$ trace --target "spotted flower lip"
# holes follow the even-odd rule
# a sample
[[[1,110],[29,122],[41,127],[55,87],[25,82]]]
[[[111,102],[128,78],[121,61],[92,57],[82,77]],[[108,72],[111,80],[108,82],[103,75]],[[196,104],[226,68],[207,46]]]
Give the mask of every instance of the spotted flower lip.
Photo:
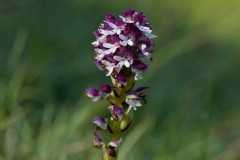
[[[108,147],[117,148],[119,147],[122,142],[122,138],[118,139],[120,140],[114,141],[109,142]]]
[[[100,148],[102,146],[103,142],[100,136],[96,134],[94,134],[93,137],[93,143],[95,147]]]
[[[90,88],[92,87],[88,88],[87,87],[86,92],[87,96],[94,102],[98,101],[101,97],[99,90],[98,90],[94,88]]]
[[[141,73],[145,72],[148,68],[148,65],[144,62],[152,59],[153,43],[151,39],[156,37],[152,33],[152,29],[145,16],[142,12],[137,12],[131,9],[129,9],[126,11],[117,18],[110,14],[109,13],[105,15],[105,19],[94,33],[96,40],[92,44],[94,48],[95,54],[95,58],[94,62],[100,70],[105,70],[107,76],[113,75],[117,73],[121,73],[124,68],[130,68],[131,71],[135,73],[135,80],[141,79]]]
[[[113,114],[120,120],[122,119],[123,115],[123,110],[120,108],[114,105],[108,107]]]
[[[105,118],[103,118],[99,116],[95,116],[94,118],[93,116],[92,122],[102,129],[105,129],[103,130],[107,129],[107,119]]]

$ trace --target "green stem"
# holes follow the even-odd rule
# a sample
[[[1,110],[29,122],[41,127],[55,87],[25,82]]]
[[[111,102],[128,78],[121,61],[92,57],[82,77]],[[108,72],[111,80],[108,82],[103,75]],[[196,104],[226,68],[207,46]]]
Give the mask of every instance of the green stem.
[[[116,84],[116,79],[112,77],[111,78],[112,82],[115,87],[114,88],[114,92],[112,92],[111,96],[109,96],[108,100],[113,104],[121,108],[122,106],[122,102],[124,102],[128,91],[130,91],[133,87],[135,83],[134,78],[134,74],[131,74],[127,80],[127,84],[129,84],[123,88],[117,87]],[[128,112],[125,116],[124,124],[123,121],[115,120],[111,122],[108,124],[110,128],[111,132],[110,134],[111,136],[111,141],[119,141],[122,136],[121,125],[123,129],[124,128],[127,128],[131,122],[132,116],[132,114],[129,114],[128,116]],[[102,146],[103,160],[117,160],[118,156],[119,150],[118,148],[113,149],[109,148],[104,145]],[[114,155],[109,153],[111,152],[115,152]],[[122,121],[122,126],[121,124]]]
[[[121,138],[122,134],[122,133],[120,129],[120,121],[114,121],[113,124],[112,129],[113,133],[111,133],[111,141],[117,141]],[[114,150],[116,154],[116,156],[112,157],[110,153],[111,151],[111,149],[106,147],[105,145],[102,146],[103,154],[103,160],[117,160],[119,150],[117,149],[119,148],[115,148]]]

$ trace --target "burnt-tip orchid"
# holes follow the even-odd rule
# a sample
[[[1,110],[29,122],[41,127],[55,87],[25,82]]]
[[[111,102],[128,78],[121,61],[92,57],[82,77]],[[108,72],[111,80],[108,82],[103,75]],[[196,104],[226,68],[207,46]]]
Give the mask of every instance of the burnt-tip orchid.
[[[93,143],[96,148],[102,148],[104,160],[116,160],[118,156],[118,149],[123,139],[122,137],[123,133],[129,128],[133,117],[133,111],[142,106],[146,101],[145,93],[148,87],[140,87],[137,89],[133,90],[136,82],[142,78],[142,73],[147,71],[150,68],[147,62],[152,60],[152,55],[154,44],[151,39],[157,37],[152,32],[151,27],[147,20],[146,16],[141,12],[137,12],[131,9],[129,9],[119,16],[119,18],[115,17],[109,13],[105,15],[105,19],[94,33],[96,40],[92,43],[94,50],[94,64],[101,70],[105,70],[106,76],[110,76],[113,85],[102,84],[99,88],[90,87],[86,89],[86,94],[91,100],[95,102],[101,99],[106,99],[111,103],[108,107],[110,114],[110,118],[104,118],[99,116],[95,116],[92,121],[96,126],[93,136]],[[106,145],[98,133],[100,130],[109,130],[111,141]]]

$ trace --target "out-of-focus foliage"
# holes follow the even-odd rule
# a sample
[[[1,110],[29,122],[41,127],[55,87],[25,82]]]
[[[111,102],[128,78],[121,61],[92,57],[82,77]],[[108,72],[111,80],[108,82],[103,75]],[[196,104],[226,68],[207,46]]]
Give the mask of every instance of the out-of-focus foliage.
[[[120,160],[191,160],[195,159],[208,160],[238,160],[240,156],[240,64],[240,23],[239,19],[240,11],[240,0],[203,0],[199,1],[161,0],[146,0],[142,1],[132,0],[124,0],[120,1],[108,0],[95,1],[71,0],[1,0],[0,5],[0,160],[77,160],[93,160],[100,159],[100,152],[92,147],[92,138],[93,126],[91,122],[91,116],[98,114],[107,114],[107,107],[105,102],[93,104],[88,100],[84,94],[86,86],[94,86],[103,82],[109,82],[104,73],[99,71],[93,63],[93,50],[90,43],[94,40],[92,33],[98,26],[107,11],[117,15],[128,8],[133,8],[146,14],[156,35],[154,57],[150,70],[139,83],[150,87],[148,94],[148,101],[147,105],[135,112],[133,123],[128,133],[124,135],[119,157]]]

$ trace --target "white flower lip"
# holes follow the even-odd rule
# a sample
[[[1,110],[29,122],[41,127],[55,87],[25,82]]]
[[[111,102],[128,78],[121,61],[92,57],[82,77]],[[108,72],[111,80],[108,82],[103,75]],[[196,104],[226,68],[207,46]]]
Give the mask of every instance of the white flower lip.
[[[111,63],[105,60],[100,61],[105,65],[107,70],[108,70],[108,72],[107,76],[110,76],[112,73],[115,67],[115,64],[113,63]]]
[[[127,23],[134,23],[133,19],[132,21],[131,18],[126,17],[128,18],[126,18],[120,15],[119,17],[123,20],[121,21],[123,21]]]
[[[132,94],[131,95],[127,95],[126,98],[125,102],[126,100],[126,102],[129,106],[129,110],[133,109],[134,110],[138,109],[137,108],[137,107],[141,107],[142,106],[141,102],[141,98],[136,95]]]
[[[110,146],[114,148],[115,148],[119,147],[122,141],[122,138],[118,139],[120,140],[114,141],[112,141],[107,145]]]

